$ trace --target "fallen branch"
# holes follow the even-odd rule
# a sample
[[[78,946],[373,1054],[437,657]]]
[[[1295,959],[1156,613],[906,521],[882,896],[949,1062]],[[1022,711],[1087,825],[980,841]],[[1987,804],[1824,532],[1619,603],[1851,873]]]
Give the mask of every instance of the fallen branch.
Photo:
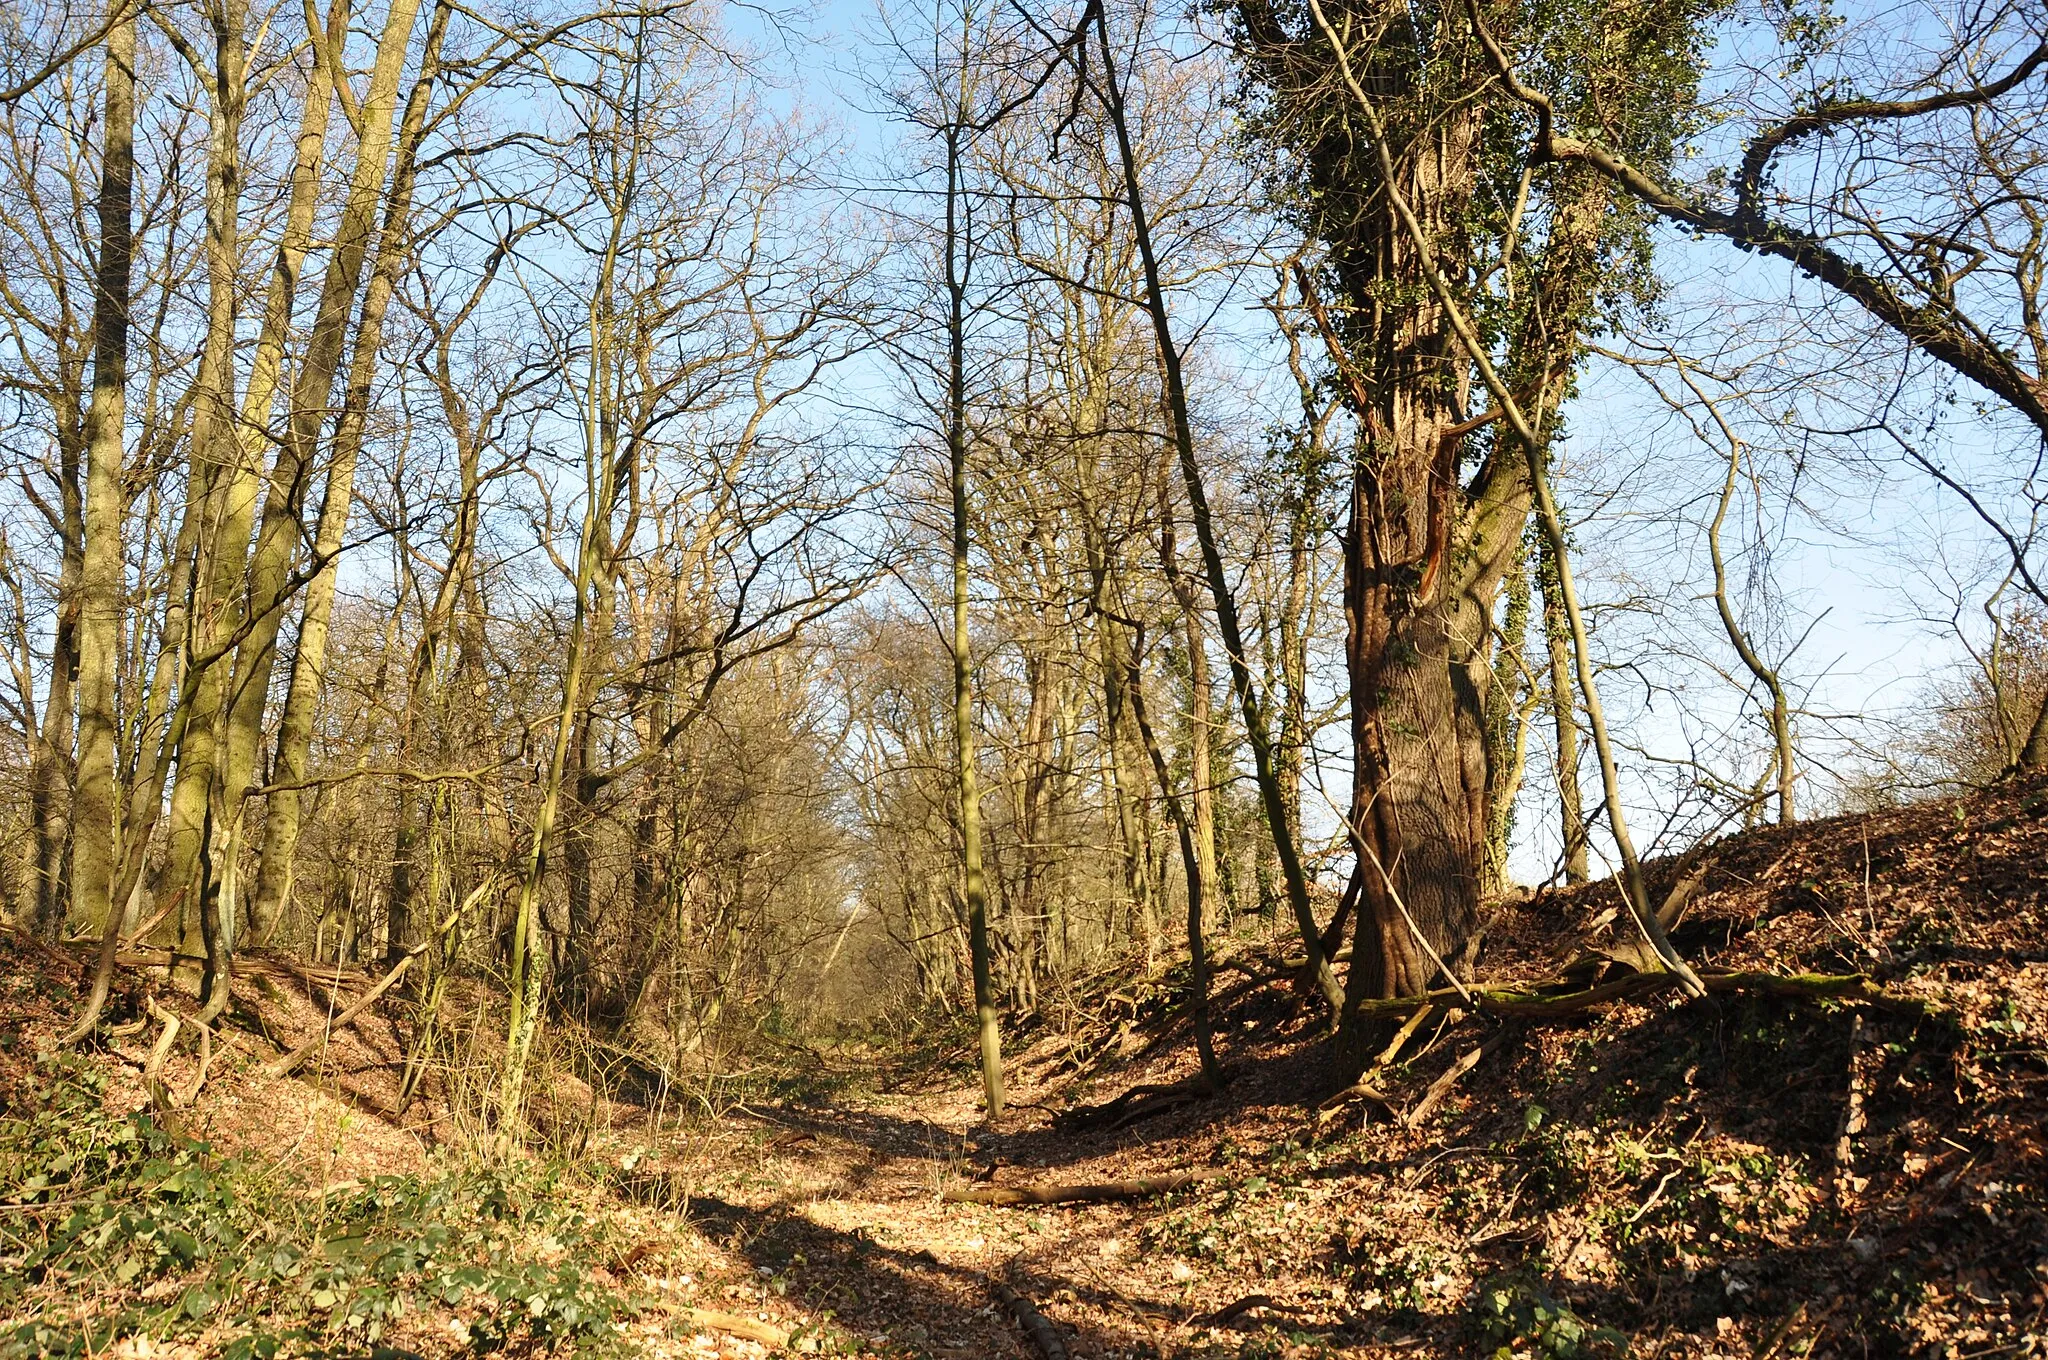
[[[785,1348],[791,1339],[788,1332],[767,1322],[717,1310],[684,1306],[677,1310],[679,1318],[685,1325],[698,1330],[722,1332],[758,1342],[773,1350]]]
[[[1431,1084],[1422,1097],[1403,1119],[1403,1123],[1410,1129],[1417,1127],[1449,1093],[1456,1083],[1488,1054],[1502,1045],[1510,1036],[1510,1030],[1503,1028],[1458,1060]]]
[[[478,886],[459,904],[434,933],[410,948],[380,980],[318,1033],[295,1049],[265,1065],[262,1070],[265,1077],[278,1078],[293,1072],[314,1050],[328,1043],[333,1035],[347,1028],[364,1011],[395,985],[416,960],[451,931],[465,912],[495,889],[499,882],[494,876]]]
[[[266,1077],[277,1078],[288,1075],[298,1067],[317,1049],[329,1042],[333,1035],[347,1028],[362,1013],[394,985],[433,941],[431,939],[414,947],[378,982],[314,1036],[294,1049],[265,1065],[261,1070]]]
[[[1046,1360],[1069,1360],[1069,1352],[1056,1326],[1027,1297],[1000,1280],[991,1280],[991,1292],[1011,1313]]]
[[[1360,1081],[1338,1091],[1320,1102],[1318,1106],[1322,1122],[1334,1116],[1334,1112],[1353,1101],[1362,1100],[1379,1105],[1398,1118],[1399,1111],[1390,1098],[1376,1087],[1368,1078]]]
[[[1041,1183],[1006,1187],[973,1185],[949,1188],[941,1196],[943,1203],[967,1203],[994,1206],[1045,1205],[1069,1203],[1097,1203],[1147,1198],[1179,1190],[1224,1175],[1220,1169],[1205,1168],[1116,1182],[1069,1184]]]
[[[1849,1046],[1847,1099],[1838,1132],[1835,1154],[1836,1163],[1846,1171],[1853,1170],[1854,1162],[1853,1140],[1863,1132],[1866,1123],[1864,1113],[1864,1089],[1858,1061],[1864,1038],[1864,1023],[1862,1014],[1853,1017]]]
[[[1239,1299],[1210,1313],[1192,1319],[1192,1325],[1206,1327],[1224,1327],[1250,1311],[1268,1310],[1286,1313],[1299,1312],[1299,1309],[1283,1304],[1266,1294],[1252,1294]]]

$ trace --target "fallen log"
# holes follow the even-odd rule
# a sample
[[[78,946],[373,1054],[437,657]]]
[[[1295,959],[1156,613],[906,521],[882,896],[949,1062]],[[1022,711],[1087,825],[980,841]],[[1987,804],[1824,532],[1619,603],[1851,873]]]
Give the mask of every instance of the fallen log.
[[[1000,1280],[991,1280],[991,1292],[1011,1313],[1046,1360],[1069,1360],[1069,1353],[1058,1329],[1026,1296]]]
[[[1146,1198],[1175,1191],[1223,1176],[1223,1171],[1214,1167],[1114,1182],[1069,1184],[1041,1183],[1013,1186],[972,1185],[949,1188],[942,1192],[942,1202],[1007,1207],[1012,1206],[1110,1202]]]
[[[1481,1013],[1507,1018],[1550,1019],[1568,1017],[1606,1003],[1649,996],[1680,987],[1679,978],[1669,973],[1645,972],[1590,986],[1575,986],[1563,980],[1513,987],[1469,989],[1470,1006]],[[1923,1013],[1924,1003],[1888,992],[1865,974],[1776,974],[1758,971],[1701,972],[1699,976],[1709,993],[1767,995],[1800,1000],[1831,999],[1861,1001],[1886,1009]],[[1385,1018],[1408,1015],[1423,1007],[1466,1004],[1465,998],[1452,989],[1441,989],[1416,997],[1362,1001],[1358,1006],[1364,1014]]]

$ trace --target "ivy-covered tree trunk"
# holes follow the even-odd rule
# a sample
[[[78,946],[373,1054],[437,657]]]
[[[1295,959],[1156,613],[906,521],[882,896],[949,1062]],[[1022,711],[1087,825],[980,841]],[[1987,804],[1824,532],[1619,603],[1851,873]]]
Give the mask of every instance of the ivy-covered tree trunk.
[[[1280,198],[1323,249],[1320,275],[1331,302],[1306,299],[1356,426],[1343,568],[1354,773],[1349,811],[1358,913],[1346,1015],[1367,999],[1419,993],[1441,972],[1463,973],[1475,961],[1488,864],[1500,860],[1498,813],[1515,765],[1489,737],[1496,609],[1506,570],[1515,565],[1531,507],[1527,450],[1496,423],[1495,400],[1474,386],[1475,357],[1454,334],[1449,307],[1477,316],[1520,417],[1548,442],[1599,296],[1629,290],[1641,257],[1640,218],[1614,212],[1612,190],[1582,171],[1528,161],[1513,107],[1496,102],[1468,4],[1386,6],[1375,0],[1311,0],[1306,14],[1259,0],[1237,0],[1238,35],[1249,78],[1246,106],[1256,133],[1281,151]],[[1511,0],[1487,0],[1483,17],[1494,33],[1522,33],[1587,75],[1573,101],[1646,163],[1664,163],[1693,103],[1697,5],[1613,5],[1592,25],[1556,22]],[[1363,1027],[1345,1022],[1338,1033],[1364,1043]]]
[[[1465,446],[1473,429],[1469,375],[1438,303],[1418,282],[1429,264],[1396,222],[1384,187],[1360,178],[1353,147],[1332,137],[1318,147],[1309,172],[1316,187],[1353,197],[1346,211],[1325,216],[1330,268],[1343,304],[1342,322],[1325,321],[1332,356],[1343,369],[1360,429],[1350,468],[1350,515],[1343,542],[1346,655],[1354,768],[1349,813],[1360,907],[1349,996],[1352,1001],[1422,993],[1442,968],[1464,974],[1476,957],[1493,772],[1487,729],[1495,598],[1522,532],[1528,499],[1512,460],[1487,461],[1465,485]],[[1391,126],[1399,191],[1425,224],[1439,262],[1470,259],[1467,221],[1478,185],[1480,122],[1474,111],[1440,112],[1431,122]],[[1373,78],[1391,109],[1420,108],[1416,86],[1444,75],[1425,71],[1400,44],[1388,44]]]

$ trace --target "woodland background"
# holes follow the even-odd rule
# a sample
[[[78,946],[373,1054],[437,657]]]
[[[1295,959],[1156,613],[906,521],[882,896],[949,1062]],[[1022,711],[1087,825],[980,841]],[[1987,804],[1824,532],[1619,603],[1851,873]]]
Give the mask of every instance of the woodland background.
[[[1613,873],[1662,962],[1682,974],[1637,864],[1757,822],[1895,804],[2048,762],[2039,464],[2047,427],[2042,12],[2032,4],[1538,3],[942,6],[812,14],[663,1],[610,7],[139,2],[103,13],[11,4],[0,125],[3,704],[0,877],[15,925],[44,938],[104,940],[100,987],[123,956],[169,971],[211,1024],[239,953],[411,972],[407,1100],[436,1067],[493,1055],[499,1122],[516,1129],[534,1033],[569,1018],[668,1074],[717,1068],[778,1037],[981,1018],[991,1107],[1000,1107],[997,1018],[1056,1007],[1090,977],[1153,964],[1212,933],[1295,934],[1354,1070],[1374,1030],[1364,1005],[1471,975],[1489,914],[1533,885]],[[451,1029],[445,996],[482,979],[511,1013]]]

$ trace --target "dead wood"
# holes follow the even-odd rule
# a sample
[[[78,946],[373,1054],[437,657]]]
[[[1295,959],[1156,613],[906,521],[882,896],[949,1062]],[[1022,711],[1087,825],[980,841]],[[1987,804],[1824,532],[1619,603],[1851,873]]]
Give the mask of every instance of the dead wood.
[[[1411,1129],[1420,1125],[1453,1088],[1457,1082],[1489,1053],[1503,1045],[1513,1032],[1509,1029],[1503,1028],[1460,1058],[1431,1084],[1422,1097],[1403,1119],[1404,1124]]]
[[[430,939],[414,947],[378,982],[314,1036],[294,1049],[265,1065],[263,1075],[274,1078],[286,1076],[300,1066],[311,1053],[354,1022],[361,1013],[373,1004],[394,985],[434,940]]]
[[[1280,1303],[1269,1295],[1260,1293],[1248,1295],[1210,1313],[1191,1319],[1192,1325],[1206,1327],[1223,1327],[1247,1313],[1258,1310],[1268,1310],[1282,1312],[1298,1311]]]
[[[942,1202],[998,1206],[1041,1205],[1108,1202],[1146,1198],[1175,1191],[1224,1175],[1220,1169],[1204,1168],[1115,1182],[1066,1184],[1039,1183],[1016,1186],[973,1185],[949,1188],[942,1193]]]
[[[399,981],[408,969],[430,949],[445,941],[467,911],[484,899],[499,886],[499,879],[492,877],[476,887],[440,924],[435,932],[411,947],[384,976],[311,1039],[265,1066],[264,1074],[274,1078],[289,1074],[315,1049],[327,1043],[333,1034],[344,1029]]]
[[[678,1318],[687,1326],[698,1330],[722,1332],[758,1342],[772,1350],[786,1347],[791,1337],[784,1329],[760,1320],[706,1308],[682,1307],[678,1309]]]
[[[1835,1161],[1845,1171],[1854,1168],[1854,1140],[1865,1129],[1864,1090],[1859,1064],[1859,1058],[1864,1038],[1864,1017],[1859,1013],[1853,1017],[1848,1060],[1848,1091],[1835,1149]]]
[[[1010,1312],[1046,1360],[1069,1360],[1069,1352],[1057,1327],[1024,1295],[999,1279],[991,1281],[991,1292]]]
[[[1516,987],[1470,989],[1471,1006],[1484,1014],[1538,1020],[1567,1018],[1603,1004],[1662,993],[1682,985],[1674,974],[1645,971],[1591,986],[1578,986],[1563,978]],[[1887,1009],[1923,1014],[1924,1003],[1888,992],[1865,974],[1778,974],[1756,971],[1701,972],[1699,976],[1710,993],[1767,995],[1796,1000],[1836,999],[1866,1002]],[[1442,989],[1417,997],[1359,1002],[1362,1012],[1381,1017],[1403,1016],[1425,1006],[1462,1004],[1463,998],[1454,990]]]
[[[1376,1087],[1370,1080],[1361,1080],[1320,1101],[1318,1108],[1326,1118],[1339,1108],[1352,1102],[1361,1100],[1379,1105],[1398,1118],[1399,1111],[1390,1098]]]

